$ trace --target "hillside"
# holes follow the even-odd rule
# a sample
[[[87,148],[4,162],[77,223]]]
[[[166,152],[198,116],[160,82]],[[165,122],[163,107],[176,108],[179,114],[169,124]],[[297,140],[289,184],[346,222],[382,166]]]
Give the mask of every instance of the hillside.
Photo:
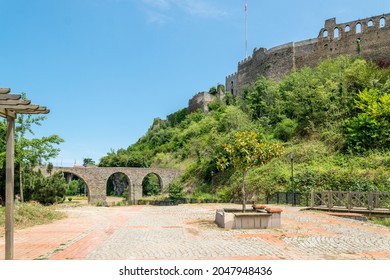
[[[261,77],[253,84],[245,89],[241,97],[233,97],[230,93],[226,93],[226,99],[209,104],[210,113],[197,112],[189,114],[186,108],[167,116],[167,120],[155,119],[149,130],[134,144],[125,149],[111,152],[101,159],[100,166],[158,167],[171,167],[186,170],[180,182],[188,194],[206,197],[212,195],[227,199],[239,197],[239,176],[231,169],[221,173],[216,167],[216,160],[220,156],[222,144],[229,142],[236,131],[255,131],[264,142],[280,142],[285,148],[283,155],[267,164],[252,170],[247,177],[248,197],[258,199],[278,191],[288,191],[291,187],[291,169],[290,154],[294,154],[294,186],[297,191],[306,192],[311,189],[320,190],[369,190],[390,191],[390,72],[360,58],[340,57],[336,59],[323,61],[317,68],[306,68],[288,75],[279,83]]]

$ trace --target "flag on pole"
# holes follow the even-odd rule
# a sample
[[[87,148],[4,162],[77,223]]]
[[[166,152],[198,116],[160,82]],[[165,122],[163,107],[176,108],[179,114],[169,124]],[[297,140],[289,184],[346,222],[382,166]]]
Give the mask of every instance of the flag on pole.
[[[245,3],[245,8],[244,6],[245,12],[245,56],[247,59],[248,55],[248,46],[247,31],[247,7],[248,9],[247,4],[247,0]]]

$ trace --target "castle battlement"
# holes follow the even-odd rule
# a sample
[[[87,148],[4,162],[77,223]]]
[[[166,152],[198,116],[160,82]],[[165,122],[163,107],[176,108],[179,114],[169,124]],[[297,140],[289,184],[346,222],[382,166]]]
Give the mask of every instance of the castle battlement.
[[[383,67],[390,67],[390,14],[384,14],[343,23],[337,23],[335,18],[327,19],[323,27],[319,32],[317,38],[313,38],[297,42],[292,42],[273,47],[269,49],[261,48],[255,48],[252,55],[239,62],[237,72],[227,76],[225,82],[226,91],[230,91],[236,95],[247,85],[251,84],[260,76],[272,79],[279,80],[294,70],[299,69],[305,66],[314,67],[322,60],[328,58],[334,58],[341,55],[345,55],[354,56],[359,55],[366,59],[374,62]]]
[[[237,72],[234,72],[234,73],[227,76],[226,75],[226,79],[232,78],[237,75]]]

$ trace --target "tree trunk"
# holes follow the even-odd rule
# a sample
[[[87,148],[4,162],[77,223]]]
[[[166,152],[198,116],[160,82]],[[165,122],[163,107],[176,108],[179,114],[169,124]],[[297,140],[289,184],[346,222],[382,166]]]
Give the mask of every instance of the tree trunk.
[[[241,188],[242,196],[242,212],[245,212],[246,210],[246,200],[245,183],[246,173],[248,172],[244,171],[243,170],[242,184]]]

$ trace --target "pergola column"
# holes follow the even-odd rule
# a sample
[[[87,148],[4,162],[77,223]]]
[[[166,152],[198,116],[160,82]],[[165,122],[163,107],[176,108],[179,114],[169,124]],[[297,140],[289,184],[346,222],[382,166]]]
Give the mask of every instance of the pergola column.
[[[6,149],[6,204],[5,237],[5,260],[12,260],[14,255],[14,149],[15,127],[15,118],[8,116],[7,119]]]

